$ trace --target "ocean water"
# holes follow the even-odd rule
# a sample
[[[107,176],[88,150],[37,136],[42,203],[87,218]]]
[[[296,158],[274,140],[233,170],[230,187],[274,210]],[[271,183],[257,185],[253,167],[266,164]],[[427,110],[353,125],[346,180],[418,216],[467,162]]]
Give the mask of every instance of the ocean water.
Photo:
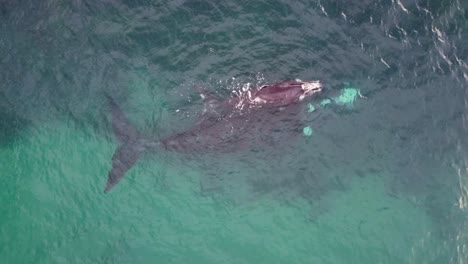
[[[292,1],[244,1],[146,0],[64,1],[0,0],[0,252],[0,263],[456,263],[468,263],[468,32],[468,2],[460,0]],[[244,152],[219,155],[194,154],[154,151],[146,153],[112,191],[104,193],[112,156],[119,144],[112,131],[107,96],[112,96],[142,134],[160,138],[190,128],[200,117],[203,104],[193,86],[201,86],[225,99],[246,85],[257,85],[295,78],[322,81],[331,95],[348,86],[358,88],[362,94],[352,105],[340,106],[333,103],[319,108],[310,114],[306,104],[296,118],[314,130],[310,137],[297,132],[283,135],[281,144],[260,155]],[[269,118],[263,122],[281,127],[287,123]]]

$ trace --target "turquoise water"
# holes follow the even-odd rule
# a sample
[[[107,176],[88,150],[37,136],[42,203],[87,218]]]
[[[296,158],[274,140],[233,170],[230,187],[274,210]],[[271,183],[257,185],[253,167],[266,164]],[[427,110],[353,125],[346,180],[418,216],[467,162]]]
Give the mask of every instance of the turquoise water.
[[[52,1],[1,1],[0,6],[0,187],[0,263],[468,263],[468,144],[466,137],[468,72],[467,65],[467,7],[464,1],[449,1],[240,1],[221,4],[213,1],[74,1],[67,3]],[[142,133],[159,137],[183,130],[197,121],[203,105],[192,85],[200,85],[224,98],[247,83],[267,83],[292,78],[322,81],[332,93],[350,85],[359,88],[362,94],[351,106],[315,103],[316,109],[311,113],[305,103],[300,119],[314,131],[307,137],[300,131],[278,150],[259,157],[248,153],[201,156],[159,151],[146,153],[119,184],[109,193],[103,194],[112,157],[118,143],[110,127],[110,115],[105,95],[112,95]]]

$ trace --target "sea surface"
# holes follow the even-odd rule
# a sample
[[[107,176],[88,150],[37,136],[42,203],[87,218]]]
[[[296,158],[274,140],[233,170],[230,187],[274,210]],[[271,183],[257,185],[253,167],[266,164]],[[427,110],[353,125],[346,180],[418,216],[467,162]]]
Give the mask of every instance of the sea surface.
[[[133,263],[331,263],[391,263],[468,264],[468,0],[260,0],[256,1],[172,0],[41,0],[0,0],[0,263]],[[161,138],[188,129],[200,119],[203,103],[195,87],[202,87],[220,97],[229,98],[242,89],[289,79],[320,80],[330,95],[348,87],[359,89],[361,95],[348,105],[329,104],[321,106],[313,100],[316,111],[308,111],[306,103],[297,118],[311,131],[285,135],[280,145],[258,150],[266,155],[254,155],[248,151],[215,155],[148,151],[111,192],[104,193],[112,156],[119,143],[112,130],[107,96],[114,98],[141,134]],[[279,128],[286,125],[280,120],[262,120]]]

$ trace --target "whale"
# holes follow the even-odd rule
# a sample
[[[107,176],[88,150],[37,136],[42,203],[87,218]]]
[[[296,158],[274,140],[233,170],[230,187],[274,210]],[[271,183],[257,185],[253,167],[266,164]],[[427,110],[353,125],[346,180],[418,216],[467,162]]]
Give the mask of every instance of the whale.
[[[210,93],[204,88],[196,87],[204,103],[203,110],[195,124],[187,130],[169,135],[163,138],[155,139],[142,134],[132,123],[118,104],[111,96],[106,96],[110,106],[112,130],[119,144],[112,157],[111,166],[104,192],[107,193],[117,185],[145,152],[151,150],[160,150],[201,155],[205,153],[217,154],[238,152],[257,146],[265,146],[276,147],[268,140],[271,134],[282,130],[282,126],[286,126],[286,130],[293,131],[300,131],[300,123],[293,121],[305,99],[314,97],[322,92],[323,86],[320,81],[289,80],[257,87],[245,89],[226,99],[220,98]]]

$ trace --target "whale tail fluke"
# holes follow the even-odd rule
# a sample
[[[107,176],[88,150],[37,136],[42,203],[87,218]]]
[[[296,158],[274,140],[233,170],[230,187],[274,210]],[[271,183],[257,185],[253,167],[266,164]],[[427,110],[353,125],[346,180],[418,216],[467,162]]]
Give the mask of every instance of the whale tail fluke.
[[[144,141],[139,133],[113,98],[107,95],[110,107],[112,118],[111,122],[114,134],[121,145],[116,150],[112,158],[112,167],[109,173],[106,187],[104,192],[108,192],[124,177],[126,173],[137,161],[146,148]]]

